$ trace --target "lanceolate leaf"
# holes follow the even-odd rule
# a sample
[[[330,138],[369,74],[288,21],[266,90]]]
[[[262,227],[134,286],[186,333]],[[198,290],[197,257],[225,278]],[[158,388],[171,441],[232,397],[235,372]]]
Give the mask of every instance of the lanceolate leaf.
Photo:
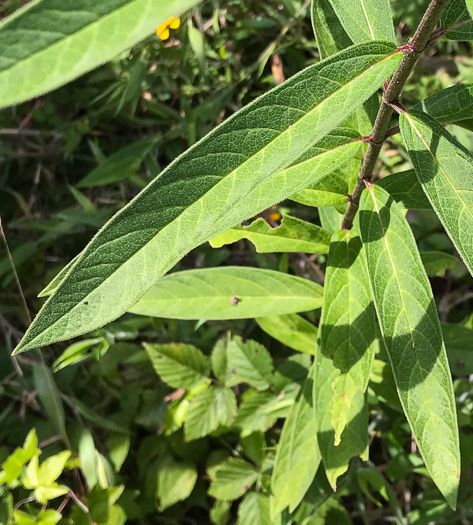
[[[438,123],[431,117],[423,113],[415,113],[402,115],[400,121],[402,134],[419,180],[425,192],[444,227],[470,272],[473,273],[473,160],[470,154]]]
[[[473,84],[469,83],[456,85],[440,91],[428,97],[414,107],[415,110],[424,111],[444,125],[447,124],[455,124],[471,130],[473,127]]]
[[[360,227],[373,294],[383,337],[391,363],[401,403],[429,472],[449,504],[455,507],[460,473],[459,442],[453,388],[436,307],[428,279],[422,264],[415,240],[401,209],[383,189],[371,185],[362,195],[360,210]]]
[[[346,32],[350,38],[355,44],[375,40],[384,40],[395,42],[394,28],[393,26],[392,13],[389,0],[329,0],[332,6]]]
[[[315,476],[321,459],[317,441],[317,420],[313,400],[313,386],[314,366],[302,389],[298,398],[285,422],[279,443],[277,447],[275,463],[271,483],[271,490],[272,496],[270,500],[271,513],[274,517],[288,506],[290,513],[298,506],[307,491]]]
[[[291,196],[290,199],[296,202],[309,206],[317,207],[334,206],[345,206],[348,201],[347,195],[349,193],[347,181],[338,173],[333,173],[323,179],[317,184],[310,188],[305,189]]]
[[[115,319],[134,305],[155,282],[193,248],[309,185],[344,160],[343,156],[359,146],[351,144],[337,148],[295,165],[291,165],[370,96],[399,65],[401,57],[392,44],[375,42],[353,47],[305,70],[243,109],[176,160],[137,197],[108,223],[89,244],[39,314],[18,347],[17,352],[73,337],[93,330]]]
[[[312,0],[311,14],[314,32],[316,37],[320,55],[322,60],[354,44],[341,24],[329,0]]]
[[[212,239],[210,243],[214,248],[218,248],[224,245],[233,243],[245,238],[252,242],[259,253],[286,252],[323,253],[327,253],[330,240],[330,234],[326,232],[321,228],[305,221],[285,215],[280,226],[275,228],[271,227],[263,218],[258,219],[249,226],[238,227],[232,228]]]
[[[340,375],[333,381],[334,399],[332,413],[332,422],[335,432],[335,445],[339,444],[353,400],[357,391],[365,392],[368,385],[370,371],[374,356],[377,333],[374,307],[372,302],[369,281],[366,271],[362,253],[362,244],[358,235],[352,232],[338,231],[332,236],[324,289],[324,302],[320,327],[320,347],[323,354],[333,360],[333,365],[340,371]]]
[[[12,105],[39,96],[60,86],[113,58],[153,33],[158,26],[172,16],[176,16],[197,4],[199,0],[101,0],[95,3],[88,0],[34,0],[0,24],[0,107]]]
[[[368,446],[368,408],[365,396],[358,388],[351,402],[346,420],[346,425],[339,444],[335,447],[335,432],[332,422],[332,416],[336,399],[333,385],[341,373],[333,364],[330,358],[324,356],[318,346],[314,361],[315,374],[314,379],[314,401],[317,423],[317,434],[319,447],[327,478],[332,488],[336,488],[338,477],[346,472],[351,458],[357,456],[366,457]]]
[[[209,320],[240,319],[299,312],[319,308],[322,304],[323,288],[311,281],[279,272],[255,268],[239,267],[222,267],[207,269],[193,270],[171,274],[163,278],[133,307],[129,311],[133,313],[158,317],[181,319],[205,319]]]

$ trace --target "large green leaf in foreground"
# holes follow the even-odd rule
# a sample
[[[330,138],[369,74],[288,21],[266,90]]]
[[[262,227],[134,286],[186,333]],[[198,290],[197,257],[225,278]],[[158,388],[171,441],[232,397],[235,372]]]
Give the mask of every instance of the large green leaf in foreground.
[[[176,160],[138,196],[105,225],[84,251],[45,304],[16,350],[18,352],[74,337],[95,329],[117,318],[134,305],[155,282],[193,248],[233,226],[306,187],[331,170],[336,169],[358,150],[358,143],[339,144],[336,140],[331,149],[298,163],[294,163],[370,96],[399,65],[402,56],[392,44],[374,42],[353,47],[305,70],[243,109]]]
[[[170,17],[178,15],[197,4],[200,0],[35,0],[0,24],[0,107],[12,105],[39,96],[60,86],[113,58],[153,33],[156,28]]]
[[[428,470],[436,484],[451,506],[455,507],[460,474],[460,460],[459,443],[453,387],[436,307],[428,279],[419,254],[414,237],[399,205],[381,187],[371,186],[363,192],[360,208],[360,227],[375,304],[385,345],[391,362],[400,400]]]
[[[323,288],[317,284],[308,280],[275,271],[245,267],[221,267],[177,272],[164,277],[154,286],[129,311],[133,313],[156,317],[193,320],[203,319],[212,320],[239,319],[294,313],[319,308],[322,304]]]
[[[417,112],[400,116],[401,131],[418,178],[426,194],[444,227],[470,272],[473,276],[473,159],[463,146],[459,143],[438,123],[431,117],[423,113]]]

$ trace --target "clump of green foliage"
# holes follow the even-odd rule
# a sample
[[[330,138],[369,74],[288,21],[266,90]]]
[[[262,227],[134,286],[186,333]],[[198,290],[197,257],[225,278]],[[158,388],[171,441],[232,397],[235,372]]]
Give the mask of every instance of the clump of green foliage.
[[[6,342],[0,348],[2,410],[0,414],[0,524],[234,523],[244,524],[375,523],[466,523],[473,515],[471,481],[472,390],[471,295],[473,205],[471,201],[473,92],[469,70],[473,32],[469,1],[433,0],[428,5],[384,0],[329,0],[266,2],[199,2],[195,0],[107,0],[101,3],[40,0],[4,4],[6,17],[0,26],[0,134],[3,257],[0,261],[0,321]],[[24,336],[29,304],[37,308],[48,297]]]

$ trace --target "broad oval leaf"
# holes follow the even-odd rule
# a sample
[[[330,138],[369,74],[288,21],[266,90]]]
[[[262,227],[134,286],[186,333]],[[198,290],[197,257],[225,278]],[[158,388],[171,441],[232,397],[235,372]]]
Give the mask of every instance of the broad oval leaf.
[[[212,497],[225,500],[234,500],[240,498],[255,482],[258,478],[258,472],[255,467],[249,463],[239,458],[230,458],[219,466],[216,471],[208,492]]]
[[[167,318],[195,320],[203,319],[210,320],[241,319],[299,312],[319,308],[322,304],[323,289],[320,285],[302,278],[270,270],[245,267],[221,267],[177,272],[164,277],[135,305],[129,311],[136,314]]]
[[[117,318],[134,305],[155,282],[193,248],[224,231],[313,183],[319,177],[341,165],[358,147],[357,143],[338,147],[294,165],[297,160],[378,89],[399,64],[402,56],[392,44],[375,42],[353,47],[305,70],[243,109],[176,160],[139,195],[108,222],[87,247],[61,283],[46,303],[16,350],[18,352],[77,336],[95,329]]]
[[[431,117],[423,113],[415,112],[401,115],[400,122],[401,132],[420,183],[432,206],[471,274],[473,275],[473,159],[463,146],[458,142],[437,122]]]
[[[291,513],[299,504],[305,495],[316,474],[321,458],[317,442],[317,420],[313,400],[313,385],[314,367],[312,367],[309,377],[302,388],[298,398],[285,422],[276,451],[275,465],[273,471],[271,482],[271,490],[270,507],[272,516],[276,516],[288,506]]]
[[[364,393],[367,387],[376,347],[377,334],[375,313],[369,283],[362,252],[362,244],[359,236],[353,232],[339,231],[332,236],[328,260],[324,290],[324,302],[320,326],[320,348],[323,354],[333,360],[333,364],[340,372],[333,382],[332,387],[334,391],[332,422],[335,432],[335,446],[339,445],[352,403],[358,390]]]
[[[369,41],[380,40],[395,42],[394,28],[391,8],[389,0],[330,0],[332,7],[349,37],[355,44]]]
[[[0,24],[0,107],[16,104],[43,94],[64,84],[118,55],[153,33],[157,27],[169,18],[177,15],[198,4],[200,0],[101,0],[95,3],[88,0],[37,0],[30,3]]]
[[[280,226],[273,228],[261,217],[248,226],[240,226],[232,228],[212,239],[209,243],[215,248],[219,248],[225,245],[234,243],[242,239],[247,239],[254,244],[259,253],[289,252],[318,253],[327,253],[329,248],[330,234],[318,226],[290,216],[285,215]]]
[[[460,454],[454,392],[437,311],[431,288],[416,245],[414,237],[401,209],[385,191],[376,186],[369,185],[362,195],[360,207],[360,228],[373,295],[383,337],[391,363],[401,403],[429,472],[450,506],[455,507],[460,475]]]

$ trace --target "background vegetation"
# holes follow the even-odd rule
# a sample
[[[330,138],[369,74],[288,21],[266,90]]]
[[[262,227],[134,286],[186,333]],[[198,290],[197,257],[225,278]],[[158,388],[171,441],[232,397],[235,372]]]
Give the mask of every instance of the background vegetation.
[[[209,1],[188,13],[166,41],[151,37],[122,56],[53,93],[0,112],[0,208],[3,239],[0,254],[0,465],[0,523],[18,523],[121,524],[275,523],[269,518],[269,485],[282,426],[307,375],[311,359],[309,353],[320,311],[258,323],[254,320],[191,322],[128,315],[81,340],[11,358],[10,354],[29,324],[29,311],[38,311],[43,300],[36,297],[57,272],[83,249],[94,233],[173,159],[246,103],[320,58],[310,22],[308,2],[293,0],[231,0],[224,2]],[[441,252],[427,262],[441,320],[462,328],[445,333],[458,405],[463,465],[458,510],[451,511],[428,476],[398,402],[392,378],[381,355],[375,364],[369,387],[370,459],[354,457],[334,492],[321,468],[301,504],[295,509],[283,509],[277,523],[311,524],[356,523],[463,524],[473,522],[473,396],[472,281],[432,210],[409,212],[408,218],[422,252]],[[259,254],[248,240],[216,249],[207,244],[193,251],[175,269],[244,265],[283,271],[323,284],[326,254]],[[422,60],[404,95],[406,105],[458,82],[473,81],[471,44],[441,40]],[[428,1],[392,2],[398,36],[403,42],[419,21]],[[397,135],[392,137],[383,150],[381,176],[411,167]],[[288,201],[262,214],[268,224],[277,225],[285,212],[320,224],[318,210]],[[241,377],[227,377],[221,358],[225,349],[232,360],[245,358],[259,365]],[[192,356],[193,368],[182,380],[182,369],[166,356],[167,343],[185,343],[170,350]],[[448,129],[471,151],[472,132],[452,125]],[[15,11],[22,2],[11,0],[0,5],[3,16]]]

